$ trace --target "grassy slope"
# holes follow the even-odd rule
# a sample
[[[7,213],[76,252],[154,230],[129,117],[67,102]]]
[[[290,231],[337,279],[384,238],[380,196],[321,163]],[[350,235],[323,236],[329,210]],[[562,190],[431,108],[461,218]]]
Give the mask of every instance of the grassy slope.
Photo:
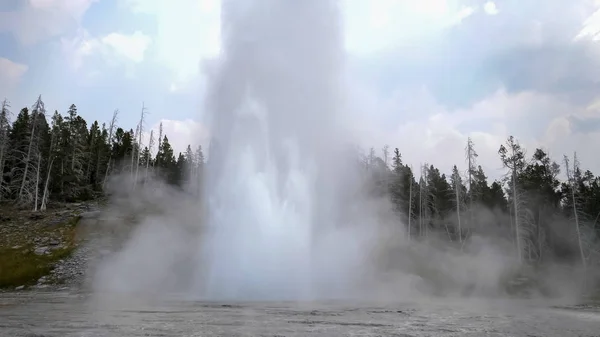
[[[2,205],[0,209],[0,288],[9,288],[35,284],[40,277],[48,275],[57,262],[70,256],[76,247],[76,231],[79,218],[76,212],[69,211],[41,213],[33,213],[29,211],[18,211]],[[35,248],[44,246],[49,247],[48,254],[35,254]]]

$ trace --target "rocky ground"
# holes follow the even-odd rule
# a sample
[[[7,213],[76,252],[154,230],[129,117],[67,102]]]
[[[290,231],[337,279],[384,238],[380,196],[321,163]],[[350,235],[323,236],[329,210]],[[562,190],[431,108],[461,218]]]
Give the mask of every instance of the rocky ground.
[[[62,289],[67,288],[77,288],[84,284],[88,262],[92,254],[90,246],[86,244],[79,244],[70,256],[57,262],[49,275],[38,279],[36,286],[38,288],[47,288],[49,287]]]
[[[88,219],[98,217],[100,206],[98,201],[92,202],[55,205],[44,212],[34,212],[27,210],[18,210],[9,205],[0,206],[0,291],[75,287],[82,284],[92,248],[87,244],[88,238],[83,233],[81,225]]]

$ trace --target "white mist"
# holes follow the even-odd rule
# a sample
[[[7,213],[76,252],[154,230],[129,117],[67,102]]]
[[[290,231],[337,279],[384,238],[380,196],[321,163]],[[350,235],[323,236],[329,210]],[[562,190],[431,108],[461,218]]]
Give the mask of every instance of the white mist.
[[[344,169],[344,156],[341,152],[347,136],[342,127],[344,52],[339,10],[336,1],[326,0],[283,1],[279,0],[224,0],[222,11],[223,50],[219,64],[210,83],[209,107],[213,137],[206,178],[207,226],[201,245],[200,260],[203,266],[196,282],[203,295],[212,298],[295,299],[319,296],[345,296],[360,271],[361,241],[368,237],[351,234],[348,223],[342,223],[343,215],[347,211],[341,197],[350,182],[350,169]]]

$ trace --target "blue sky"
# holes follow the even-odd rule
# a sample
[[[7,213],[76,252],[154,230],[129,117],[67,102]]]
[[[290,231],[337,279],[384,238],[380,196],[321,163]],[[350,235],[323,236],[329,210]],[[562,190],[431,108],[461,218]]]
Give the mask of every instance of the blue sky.
[[[600,158],[592,144],[600,143],[600,116],[598,100],[600,77],[600,47],[595,36],[600,27],[599,1],[591,0],[500,0],[496,2],[475,0],[341,0],[353,104],[361,113],[354,115],[357,135],[364,146],[382,147],[384,143],[400,148],[406,160],[414,165],[427,161],[448,171],[453,164],[463,165],[463,151],[467,136],[472,136],[480,153],[479,161],[494,177],[501,173],[496,149],[508,135],[514,135],[529,148],[541,146],[549,150],[557,160],[576,149],[583,165],[600,172]],[[179,151],[187,144],[204,142],[210,130],[202,125],[204,84],[203,63],[219,57],[219,0],[5,0],[0,2],[0,95],[10,99],[14,111],[32,104],[38,94],[42,94],[48,109],[64,112],[73,102],[88,121],[108,122],[114,109],[120,109],[119,125],[129,128],[135,127],[143,101],[148,110],[147,129],[155,128],[162,119],[167,134]]]

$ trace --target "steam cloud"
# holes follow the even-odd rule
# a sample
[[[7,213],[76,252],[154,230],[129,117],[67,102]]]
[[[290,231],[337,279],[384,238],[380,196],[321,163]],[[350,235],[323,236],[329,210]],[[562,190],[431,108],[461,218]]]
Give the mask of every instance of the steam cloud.
[[[430,238],[428,244],[406,244],[403,226],[398,221],[385,198],[378,199],[367,195],[351,144],[353,140],[348,128],[348,97],[345,92],[345,55],[338,2],[333,0],[222,0],[222,54],[210,76],[209,92],[206,99],[212,136],[201,201],[169,190],[158,182],[113,200],[114,208],[107,213],[130,212],[144,214],[150,209],[159,215],[143,215],[140,224],[123,239],[124,246],[100,264],[93,285],[97,291],[184,292],[186,296],[219,299],[307,299],[372,297],[383,294],[388,298],[404,298],[416,292],[431,293],[448,288],[462,291],[468,287],[491,293],[498,292],[498,282],[512,265],[504,242],[495,242],[475,237],[470,244],[471,255],[451,254]]]
[[[352,179],[343,168],[347,163],[345,154],[340,152],[348,138],[339,122],[343,116],[344,96],[343,91],[344,49],[337,1],[310,0],[301,2],[283,1],[226,1],[223,5],[223,56],[215,77],[209,99],[214,139],[207,179],[208,231],[202,246],[207,268],[199,284],[206,285],[206,294],[222,297],[297,298],[325,292],[331,295],[348,288],[361,270],[360,263],[366,236],[351,235],[357,224],[345,223],[342,217],[347,210],[340,197]]]

